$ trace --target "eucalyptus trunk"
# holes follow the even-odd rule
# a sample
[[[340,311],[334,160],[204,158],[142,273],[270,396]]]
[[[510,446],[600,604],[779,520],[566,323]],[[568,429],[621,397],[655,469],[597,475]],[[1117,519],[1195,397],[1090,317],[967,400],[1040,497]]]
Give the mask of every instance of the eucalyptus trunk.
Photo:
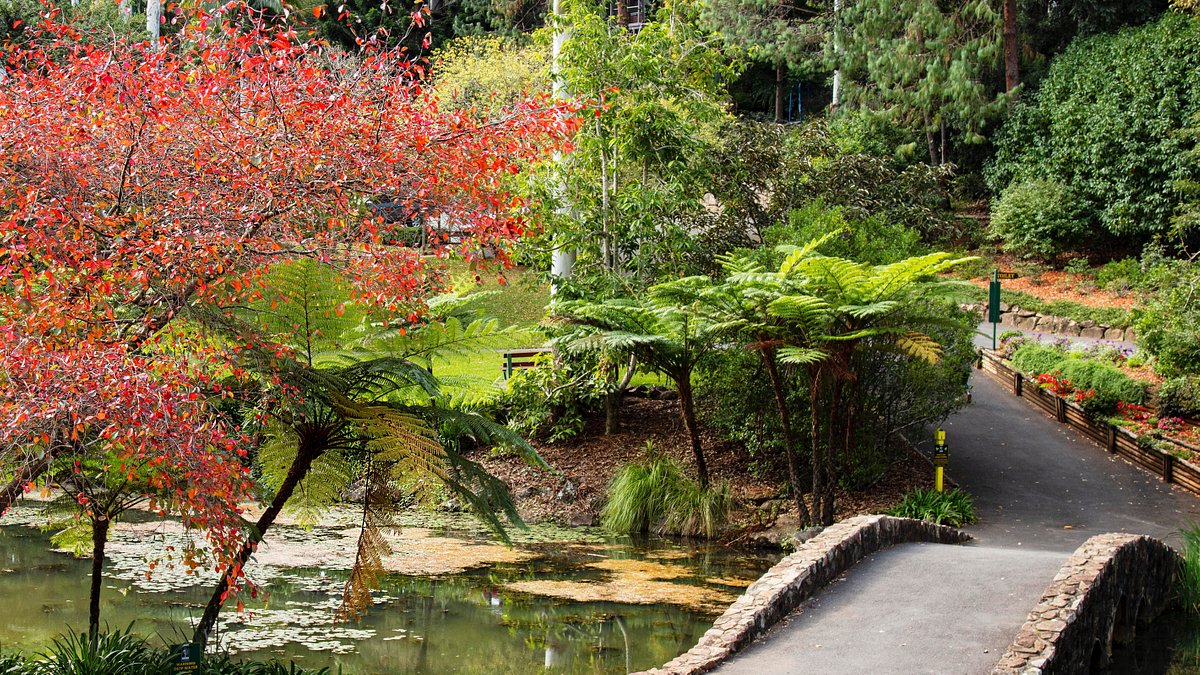
[[[1019,55],[1020,49],[1017,25],[1017,0],[1004,0],[1003,13],[1003,30],[1005,61],[1005,92],[1012,92],[1020,83],[1019,67]]]

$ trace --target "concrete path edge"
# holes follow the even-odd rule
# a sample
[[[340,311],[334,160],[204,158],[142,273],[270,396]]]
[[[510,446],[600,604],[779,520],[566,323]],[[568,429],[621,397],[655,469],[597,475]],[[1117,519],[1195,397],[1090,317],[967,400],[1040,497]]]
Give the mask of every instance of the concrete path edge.
[[[720,616],[694,647],[661,667],[645,672],[660,675],[688,675],[707,672],[748,644],[794,610],[804,601],[868,555],[895,544],[919,542],[957,544],[972,540],[971,536],[957,529],[913,519],[876,515],[853,517],[830,526],[808,541],[769,570]]]

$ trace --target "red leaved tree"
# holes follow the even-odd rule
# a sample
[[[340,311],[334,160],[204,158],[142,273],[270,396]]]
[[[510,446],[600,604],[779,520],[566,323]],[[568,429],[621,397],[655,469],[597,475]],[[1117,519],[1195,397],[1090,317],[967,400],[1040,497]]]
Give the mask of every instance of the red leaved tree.
[[[0,475],[13,477],[0,488],[0,513],[63,458],[94,450],[106,454],[106,471],[134,473],[211,541],[217,569],[238,574],[248,536],[236,506],[249,488],[243,455],[249,441],[232,432],[209,402],[234,391],[213,385],[213,373],[242,375],[248,353],[285,356],[286,347],[230,337],[228,321],[221,340],[197,339],[197,327],[226,318],[260,296],[262,275],[274,264],[304,257],[336,271],[354,290],[354,300],[391,314],[385,321],[412,321],[429,286],[428,267],[413,251],[381,245],[371,201],[401,202],[414,212],[447,212],[469,227],[476,243],[503,253],[505,242],[524,233],[523,200],[509,190],[511,175],[566,147],[576,124],[571,106],[535,97],[487,119],[471,113],[442,111],[423,85],[422,70],[400,51],[369,50],[345,56],[283,24],[266,23],[238,2],[211,12],[188,6],[175,16],[184,23],[168,42],[88,42],[54,12],[20,46],[6,45],[0,92],[0,330]],[[81,492],[82,513],[98,522]]]

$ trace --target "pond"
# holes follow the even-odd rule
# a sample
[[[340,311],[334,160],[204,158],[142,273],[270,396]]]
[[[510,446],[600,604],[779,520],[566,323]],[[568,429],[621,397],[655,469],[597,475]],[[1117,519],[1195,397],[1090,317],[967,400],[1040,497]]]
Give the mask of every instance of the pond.
[[[391,543],[398,553],[386,564],[390,570],[369,613],[360,622],[338,625],[332,620],[353,554],[353,530],[341,522],[307,530],[289,525],[273,530],[250,573],[266,592],[254,600],[245,592],[246,613],[226,609],[220,629],[221,647],[241,657],[294,659],[301,666],[342,668],[344,673],[625,673],[659,665],[689,648],[711,625],[714,618],[780,556],[661,540],[640,541],[606,536],[596,530],[537,527],[515,532],[513,549],[494,544],[466,518],[412,518]],[[0,596],[10,600],[0,619],[0,647],[34,652],[64,631],[86,629],[89,562],[51,549],[48,534],[28,525],[38,521],[36,511],[17,509],[0,529]],[[113,531],[102,598],[102,620],[116,630],[132,623],[135,631],[172,643],[185,642],[212,586],[211,580],[184,575],[168,561],[157,559],[155,572],[146,576],[147,565],[167,546],[181,546],[185,534],[156,522],[122,525]]]

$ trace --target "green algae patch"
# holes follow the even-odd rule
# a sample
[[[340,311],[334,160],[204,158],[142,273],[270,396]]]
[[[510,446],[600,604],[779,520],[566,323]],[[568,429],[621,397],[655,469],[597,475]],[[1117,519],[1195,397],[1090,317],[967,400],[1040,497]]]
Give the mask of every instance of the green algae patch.
[[[726,590],[696,584],[697,578],[692,570],[682,566],[646,560],[620,559],[605,559],[590,564],[585,567],[606,572],[605,578],[597,581],[577,580],[527,580],[508,583],[505,588],[519,592],[581,602],[608,602],[634,604],[664,604],[680,606],[708,613],[719,613],[739,596]]]

